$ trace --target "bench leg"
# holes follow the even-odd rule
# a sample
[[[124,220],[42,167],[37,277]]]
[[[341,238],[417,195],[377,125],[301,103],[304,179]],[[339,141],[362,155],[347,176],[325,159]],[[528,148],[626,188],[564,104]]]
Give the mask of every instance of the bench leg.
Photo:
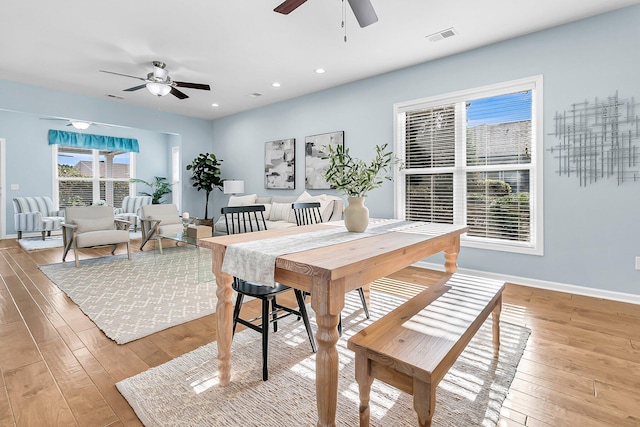
[[[357,352],[355,359],[355,377],[359,387],[359,396],[360,400],[359,413],[359,427],[369,427],[370,419],[370,390],[374,378],[371,374],[371,366],[370,361],[364,354]]]
[[[500,342],[500,324],[499,324],[502,305],[502,295],[501,293],[492,312],[492,321],[493,343],[493,347],[494,357],[497,358],[499,354]]]
[[[431,385],[418,380],[414,378],[413,381],[413,398],[414,408],[418,416],[418,425],[421,427],[431,427],[434,410],[436,401],[435,396],[436,386],[431,387]]]

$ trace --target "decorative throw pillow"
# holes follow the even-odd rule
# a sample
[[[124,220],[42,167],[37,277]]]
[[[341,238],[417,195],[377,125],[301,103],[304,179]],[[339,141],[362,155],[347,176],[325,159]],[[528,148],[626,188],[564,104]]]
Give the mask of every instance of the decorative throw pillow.
[[[275,202],[271,204],[271,209],[269,217],[270,221],[289,221],[290,217],[294,215],[291,207],[291,203],[279,203]],[[294,223],[295,221],[295,215],[294,217]]]
[[[321,215],[323,222],[327,222],[330,218],[333,211],[333,207],[334,205],[333,200],[328,198],[326,194],[316,196],[312,196],[305,191],[298,197],[297,202],[319,202]],[[295,223],[295,216],[294,221]]]
[[[250,194],[250,195],[240,196],[231,196],[229,200],[228,206],[243,206],[252,205],[256,203],[257,194]]]
[[[298,197],[296,201],[299,202],[303,202],[307,200],[307,199],[311,199],[313,196],[306,191],[306,190],[298,196]]]
[[[113,217],[99,217],[101,218],[85,219],[74,219],[73,222],[77,227],[77,233],[82,233],[100,230],[104,230],[113,229],[114,225],[114,221]]]
[[[266,220],[270,220],[270,216],[271,208],[272,208],[271,204],[264,204],[265,208],[264,215],[264,219]]]

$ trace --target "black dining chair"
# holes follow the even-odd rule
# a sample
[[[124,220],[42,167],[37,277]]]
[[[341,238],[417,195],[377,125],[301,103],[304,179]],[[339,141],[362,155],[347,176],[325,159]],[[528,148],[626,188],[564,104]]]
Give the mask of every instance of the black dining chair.
[[[276,296],[293,288],[279,283],[274,286],[265,285],[247,281],[234,277],[232,287],[237,293],[237,297],[233,315],[233,334],[235,335],[236,327],[239,323],[262,334],[263,381],[268,381],[268,343],[270,324],[273,324],[273,331],[277,333],[277,322],[283,318],[292,315],[297,316],[303,320],[313,352],[317,352],[317,346],[311,328],[303,296],[302,291],[293,289],[298,305],[298,310],[277,304]],[[266,223],[264,217],[265,205],[253,205],[250,206],[223,207],[221,211],[225,219],[227,235],[266,230]],[[261,316],[250,319],[244,319],[240,317],[241,307],[245,296],[253,297],[260,300],[262,304]]]
[[[297,226],[316,224],[323,222],[320,210],[321,203],[317,202],[296,202],[291,204],[295,215]],[[361,287],[357,289],[359,294],[363,307],[366,318],[369,320],[370,316],[363,288]],[[342,334],[342,318],[340,318],[338,326],[338,331],[341,336]],[[302,296],[306,299],[306,292],[303,292]]]

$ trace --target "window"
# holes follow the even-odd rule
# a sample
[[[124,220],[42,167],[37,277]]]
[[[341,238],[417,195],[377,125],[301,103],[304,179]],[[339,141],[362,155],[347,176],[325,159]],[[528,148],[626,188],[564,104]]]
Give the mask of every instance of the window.
[[[464,246],[542,255],[542,167],[541,142],[542,76],[476,89],[403,103],[395,104],[396,154],[403,159],[405,166],[396,182],[396,216],[409,220],[468,225],[469,230],[461,241]]]
[[[54,193],[57,197],[56,203],[62,208],[68,206],[87,206],[102,200],[109,206],[120,207],[124,197],[130,195],[130,178],[134,177],[133,169],[134,161],[134,154],[129,152],[80,148],[58,145],[52,145],[54,151],[56,182]]]

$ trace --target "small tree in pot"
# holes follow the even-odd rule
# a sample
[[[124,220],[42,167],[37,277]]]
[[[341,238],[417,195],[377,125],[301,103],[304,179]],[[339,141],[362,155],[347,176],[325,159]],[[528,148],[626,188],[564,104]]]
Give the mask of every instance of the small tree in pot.
[[[222,190],[223,183],[223,179],[220,178],[221,169],[219,167],[222,161],[216,158],[215,154],[211,153],[201,153],[193,160],[191,164],[187,165],[186,169],[192,173],[191,178],[192,186],[196,188],[198,191],[203,190],[205,191],[205,212],[204,219],[208,221],[208,209],[210,193],[216,188]]]

